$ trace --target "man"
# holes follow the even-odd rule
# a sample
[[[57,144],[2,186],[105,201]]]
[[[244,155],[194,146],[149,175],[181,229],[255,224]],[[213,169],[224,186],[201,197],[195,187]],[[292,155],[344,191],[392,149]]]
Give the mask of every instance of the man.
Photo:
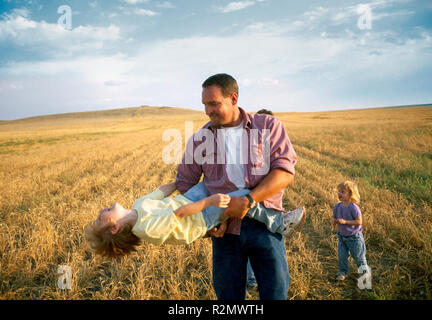
[[[247,268],[247,288],[254,289],[256,289],[258,285],[249,260],[248,259]],[[257,111],[257,114],[267,114],[273,116],[274,116],[273,112],[270,110],[264,108]]]
[[[212,236],[213,252],[213,283],[218,299],[230,300],[246,298],[246,266],[249,258],[257,279],[260,298],[268,300],[279,299],[286,299],[290,282],[288,265],[286,259],[283,237],[267,230],[264,224],[245,217],[248,210],[261,210],[274,209],[283,212],[282,203],[283,191],[294,179],[297,157],[283,126],[276,118],[267,115],[249,114],[237,105],[238,99],[238,84],[232,76],[225,74],[218,74],[209,78],[203,83],[202,100],[210,120],[203,128],[192,136],[188,143],[177,173],[176,184],[178,190],[183,193],[196,184],[204,174],[204,185],[210,194],[226,193],[243,188],[251,189],[249,196],[239,197],[232,197],[228,207],[221,218],[230,217],[227,228],[220,227]]]

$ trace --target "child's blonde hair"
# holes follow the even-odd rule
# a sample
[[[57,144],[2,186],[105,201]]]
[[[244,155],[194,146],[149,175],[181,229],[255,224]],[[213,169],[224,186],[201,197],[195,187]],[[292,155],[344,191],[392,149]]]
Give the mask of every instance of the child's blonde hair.
[[[353,202],[358,205],[360,204],[360,197],[357,186],[354,182],[348,180],[343,182],[338,185],[338,190],[345,190],[349,192],[350,194],[350,201]]]
[[[137,236],[132,233],[132,226],[125,226],[115,234],[111,233],[112,224],[109,224],[99,230],[95,228],[94,222],[84,226],[84,235],[91,248],[98,254],[112,258],[120,258],[136,250],[136,247],[140,244],[141,240]]]

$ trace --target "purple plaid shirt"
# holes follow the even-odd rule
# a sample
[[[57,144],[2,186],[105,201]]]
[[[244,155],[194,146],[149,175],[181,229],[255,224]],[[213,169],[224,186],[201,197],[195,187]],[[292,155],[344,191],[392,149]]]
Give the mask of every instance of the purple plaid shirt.
[[[257,186],[266,175],[275,168],[279,168],[289,172],[294,175],[295,171],[294,167],[297,161],[297,156],[282,123],[274,117],[264,114],[248,114],[243,109],[239,108],[247,138],[243,145],[244,151],[249,156],[244,166],[245,188],[252,189]],[[228,193],[238,189],[228,178],[225,167],[225,161],[220,159],[225,159],[225,148],[223,143],[219,143],[217,129],[212,127],[211,122],[208,122],[189,139],[182,160],[177,169],[176,183],[177,189],[181,192],[185,192],[200,181],[202,174],[204,174],[204,184],[209,194],[222,193]],[[283,189],[277,194],[261,202],[265,207],[283,211],[282,203]],[[226,232],[239,235],[241,226],[241,219],[230,218]]]

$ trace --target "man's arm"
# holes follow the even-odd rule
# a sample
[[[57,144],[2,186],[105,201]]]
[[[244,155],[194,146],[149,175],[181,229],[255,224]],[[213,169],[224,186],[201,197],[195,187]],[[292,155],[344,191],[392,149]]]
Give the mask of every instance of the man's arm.
[[[194,145],[193,135],[188,141],[185,151],[182,157],[181,163],[177,166],[177,172],[175,184],[176,184],[176,189],[182,194],[198,183],[202,175],[202,169],[200,165],[195,162],[193,155],[193,150],[197,149]],[[192,159],[192,162],[186,160],[188,159]]]
[[[294,181],[294,177],[295,171],[294,167],[297,161],[297,156],[283,125],[280,121],[273,117],[269,117],[265,120],[268,121],[261,129],[270,129],[270,134],[269,138],[270,144],[270,171],[255,187],[249,195],[257,202],[269,199],[280,192]],[[239,218],[243,218],[249,209],[249,200],[245,197],[233,197],[228,208],[225,211],[221,219],[227,216]],[[224,232],[212,232],[211,234],[216,237],[222,237]]]
[[[159,187],[159,191],[160,189],[163,193],[165,198],[169,196],[176,190],[176,186],[175,182],[171,182],[171,183],[166,184]]]
[[[250,193],[250,195],[255,202],[260,202],[269,198],[275,195],[285,188],[294,181],[294,175],[284,170],[278,168],[274,168]],[[247,197],[243,196],[244,197],[232,197],[230,203],[228,207],[223,214],[220,219],[222,222],[226,216],[243,219],[249,209],[249,201]]]

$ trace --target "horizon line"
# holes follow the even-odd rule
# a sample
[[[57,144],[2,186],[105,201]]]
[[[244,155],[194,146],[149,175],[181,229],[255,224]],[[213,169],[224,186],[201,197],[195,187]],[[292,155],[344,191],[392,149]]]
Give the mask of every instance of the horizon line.
[[[44,114],[26,117],[7,120],[0,119],[1,123],[15,121],[26,120],[43,117],[51,117],[62,115],[66,116],[67,115],[77,114],[84,113],[94,113],[120,110],[131,109],[136,109],[144,107],[157,108],[167,108],[182,109],[190,111],[204,112],[199,110],[186,107],[160,106],[140,105],[142,106],[130,107],[126,107],[106,109],[97,110],[81,111],[75,111],[69,112],[48,114]],[[316,113],[329,112],[350,111],[372,109],[395,108],[423,107],[432,106],[432,101],[431,103],[413,104],[405,105],[385,106],[365,107],[361,108],[339,109],[315,111],[286,111],[282,112],[276,111],[272,112],[280,114],[283,113]],[[249,111],[251,114],[257,111]]]

